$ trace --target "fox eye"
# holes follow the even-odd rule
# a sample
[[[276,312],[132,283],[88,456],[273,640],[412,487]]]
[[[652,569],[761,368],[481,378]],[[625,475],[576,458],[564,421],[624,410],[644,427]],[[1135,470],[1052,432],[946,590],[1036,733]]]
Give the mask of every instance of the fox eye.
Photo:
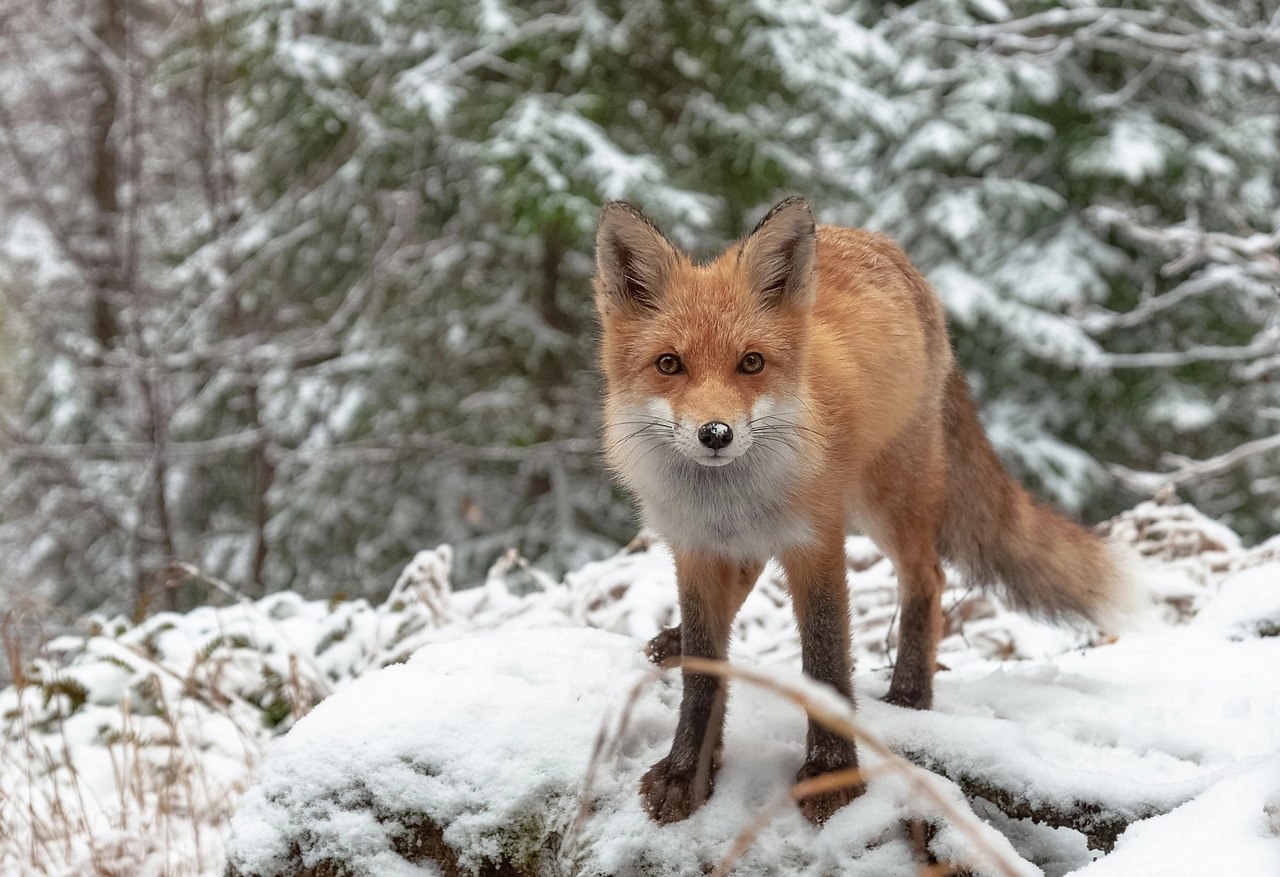
[[[673,354],[663,354],[656,359],[655,366],[659,372],[665,375],[675,375],[683,372],[683,366],[679,358]]]
[[[756,374],[763,370],[765,362],[763,355],[756,352],[748,352],[742,359],[739,365],[739,371],[746,374]]]

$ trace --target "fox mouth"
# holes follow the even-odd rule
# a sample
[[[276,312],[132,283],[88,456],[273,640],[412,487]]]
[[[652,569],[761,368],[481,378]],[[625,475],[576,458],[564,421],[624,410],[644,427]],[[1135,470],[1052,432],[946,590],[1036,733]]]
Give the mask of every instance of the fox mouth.
[[[749,434],[744,430],[739,430],[738,439],[728,446],[717,448],[708,447],[699,441],[689,428],[676,428],[670,437],[670,446],[677,456],[688,460],[707,469],[725,467],[749,454],[753,443]]]
[[[625,469],[649,460],[649,465],[658,464],[666,458],[667,466],[692,463],[703,469],[722,469],[737,460],[749,456],[755,459],[754,447],[762,435],[765,447],[792,444],[782,431],[789,425],[779,421],[780,416],[767,407],[754,419],[725,421],[700,418],[695,421],[675,417],[667,403],[651,399],[647,404],[621,407],[610,413],[606,423],[606,440],[616,468]],[[713,426],[720,430],[718,434],[710,431]]]

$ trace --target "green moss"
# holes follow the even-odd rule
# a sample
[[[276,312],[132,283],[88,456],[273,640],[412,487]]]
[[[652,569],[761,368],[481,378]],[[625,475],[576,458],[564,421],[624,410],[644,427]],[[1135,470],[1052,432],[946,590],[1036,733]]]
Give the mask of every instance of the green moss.
[[[504,834],[501,843],[504,862],[494,864],[510,864],[522,873],[537,874],[541,872],[544,857],[559,848],[560,834],[551,830],[551,820],[561,815],[566,799],[565,794],[552,792],[540,799],[537,806],[515,815]]]
[[[270,728],[277,728],[293,715],[292,703],[285,699],[277,699],[266,705],[263,711],[263,720],[265,725]]]

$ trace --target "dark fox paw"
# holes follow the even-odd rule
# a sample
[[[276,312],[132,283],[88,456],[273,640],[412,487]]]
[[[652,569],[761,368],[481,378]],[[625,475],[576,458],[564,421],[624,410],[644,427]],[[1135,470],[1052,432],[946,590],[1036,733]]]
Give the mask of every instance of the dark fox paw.
[[[864,782],[808,796],[798,802],[801,813],[807,820],[816,825],[822,825],[838,810],[863,794],[866,789]],[[808,760],[797,773],[796,782],[802,782],[835,771],[856,767],[856,761],[841,765],[831,765]]]
[[[714,775],[710,770],[702,779],[701,788],[697,788],[697,770],[683,771],[671,767],[670,758],[666,757],[654,764],[641,778],[640,792],[644,809],[654,821],[664,824],[684,820],[706,801],[714,788]]]
[[[677,663],[681,655],[681,634],[679,625],[662,630],[645,645],[644,652],[651,662],[659,666],[672,666]]]
[[[890,689],[883,698],[883,702],[906,708],[921,710],[928,710],[931,706],[931,692],[926,689],[917,689],[897,688],[891,684]]]

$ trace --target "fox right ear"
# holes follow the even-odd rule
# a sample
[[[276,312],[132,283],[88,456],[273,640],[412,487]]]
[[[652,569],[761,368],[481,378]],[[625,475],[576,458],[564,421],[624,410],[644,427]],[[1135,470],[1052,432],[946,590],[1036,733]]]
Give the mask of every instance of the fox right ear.
[[[749,235],[742,241],[738,254],[751,285],[769,306],[810,307],[815,297],[816,231],[813,215],[809,204],[804,198],[792,197],[782,201],[772,208]]]
[[[601,211],[596,239],[596,269],[594,284],[598,309],[603,313],[619,307],[639,313],[656,309],[663,290],[679,263],[679,253],[648,218],[632,205],[619,201],[606,203]]]

